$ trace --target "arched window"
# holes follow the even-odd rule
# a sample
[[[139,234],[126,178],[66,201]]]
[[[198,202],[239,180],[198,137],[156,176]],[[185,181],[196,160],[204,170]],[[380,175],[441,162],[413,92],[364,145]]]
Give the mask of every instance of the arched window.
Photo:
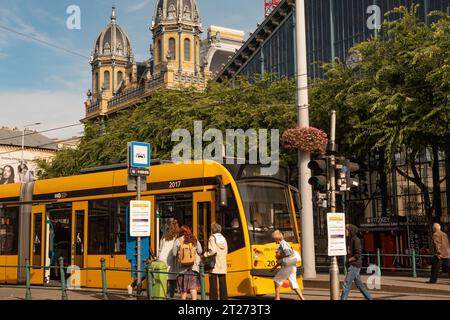
[[[187,61],[191,61],[191,42],[190,40],[186,38],[184,41],[184,60]]]
[[[120,84],[120,83],[123,79],[123,74],[120,70],[117,74],[117,83]]]
[[[94,90],[92,91],[97,92],[99,83],[98,78],[98,72],[95,72],[94,77]]]
[[[104,74],[104,81],[103,83],[105,90],[110,90],[110,73],[109,71],[105,71]]]
[[[169,41],[169,50],[170,60],[176,60],[176,42],[174,38],[170,38]]]
[[[157,48],[156,53],[157,57],[156,58],[157,62],[161,62],[162,60],[162,51],[161,40],[158,40],[157,43]]]

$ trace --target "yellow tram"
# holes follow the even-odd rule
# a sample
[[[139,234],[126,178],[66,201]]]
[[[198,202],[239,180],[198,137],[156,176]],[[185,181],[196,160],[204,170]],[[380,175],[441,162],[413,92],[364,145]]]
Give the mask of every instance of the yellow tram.
[[[274,293],[271,269],[276,263],[275,255],[276,245],[272,242],[271,235],[276,228],[282,230],[286,239],[296,250],[300,250],[300,243],[297,219],[298,210],[297,195],[288,183],[288,169],[282,166],[275,176],[262,176],[260,172],[261,166],[245,164],[223,165],[213,161],[198,161],[184,164],[162,163],[153,163],[141,200],[152,201],[151,249],[157,253],[158,244],[168,218],[174,217],[181,223],[192,227],[203,248],[207,245],[211,222],[215,221],[221,225],[229,246],[227,283],[229,296],[254,296]],[[85,287],[101,288],[101,272],[82,269],[99,267],[101,258],[105,258],[106,268],[132,268],[126,257],[126,212],[130,200],[135,199],[137,193],[128,191],[128,170],[109,165],[81,175],[17,184],[0,186],[0,283],[14,284],[25,282],[25,270],[1,266],[25,265],[28,258],[31,266],[49,266],[55,264],[55,251],[64,256],[69,265],[80,267],[80,286]],[[107,271],[107,288],[124,289],[132,282],[131,272]],[[57,274],[49,268],[31,268],[31,284],[44,285],[56,280]],[[299,263],[298,268],[298,280],[302,288],[301,267]],[[282,291],[290,291],[288,282],[282,286]]]

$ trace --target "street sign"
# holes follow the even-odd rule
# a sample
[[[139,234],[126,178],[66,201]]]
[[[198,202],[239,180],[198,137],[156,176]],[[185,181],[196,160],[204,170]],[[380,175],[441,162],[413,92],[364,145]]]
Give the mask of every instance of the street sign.
[[[129,208],[127,208],[126,213],[126,256],[131,265],[133,270],[137,270],[137,257],[136,253],[137,239],[136,237],[131,237],[130,233],[129,212]],[[143,237],[141,240],[140,265],[144,265],[146,260],[149,258],[150,252],[150,241],[149,237]],[[137,278],[137,273],[132,271],[131,277]]]
[[[328,241],[328,256],[332,257],[335,256],[343,256],[347,255],[346,240],[345,215],[344,213],[328,213],[327,216]]]
[[[150,175],[150,170],[146,168],[139,168],[131,167],[129,170],[129,176],[134,177],[139,177],[137,176],[145,177]],[[146,190],[142,190],[140,191],[144,191]]]
[[[151,209],[151,201],[130,201],[130,215],[129,220],[130,224],[130,237],[150,237]]]
[[[128,145],[128,164],[129,168],[149,169],[151,161],[150,156],[150,144],[146,143],[138,142],[130,142]]]
[[[128,181],[127,190],[130,191],[137,191],[137,180],[134,176],[130,175],[128,177]],[[141,179],[140,184],[140,192],[147,191],[147,184],[146,179]]]

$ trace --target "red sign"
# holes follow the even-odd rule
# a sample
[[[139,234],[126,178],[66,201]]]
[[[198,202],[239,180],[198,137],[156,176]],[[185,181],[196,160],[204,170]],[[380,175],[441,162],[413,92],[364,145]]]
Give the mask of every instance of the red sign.
[[[272,11],[281,1],[282,0],[265,0],[265,16],[268,16]]]

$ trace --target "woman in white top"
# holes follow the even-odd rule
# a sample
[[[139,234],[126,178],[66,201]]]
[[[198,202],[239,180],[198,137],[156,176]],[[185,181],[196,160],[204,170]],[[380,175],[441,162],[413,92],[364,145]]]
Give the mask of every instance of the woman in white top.
[[[164,235],[160,243],[159,254],[158,260],[163,261],[167,264],[167,272],[170,272],[168,276],[168,292],[170,298],[174,298],[174,296],[177,284],[176,280],[177,278],[177,274],[170,274],[178,272],[178,270],[175,258],[172,253],[175,241],[178,235],[179,231],[179,227],[177,219],[170,218],[167,222],[165,229]]]

